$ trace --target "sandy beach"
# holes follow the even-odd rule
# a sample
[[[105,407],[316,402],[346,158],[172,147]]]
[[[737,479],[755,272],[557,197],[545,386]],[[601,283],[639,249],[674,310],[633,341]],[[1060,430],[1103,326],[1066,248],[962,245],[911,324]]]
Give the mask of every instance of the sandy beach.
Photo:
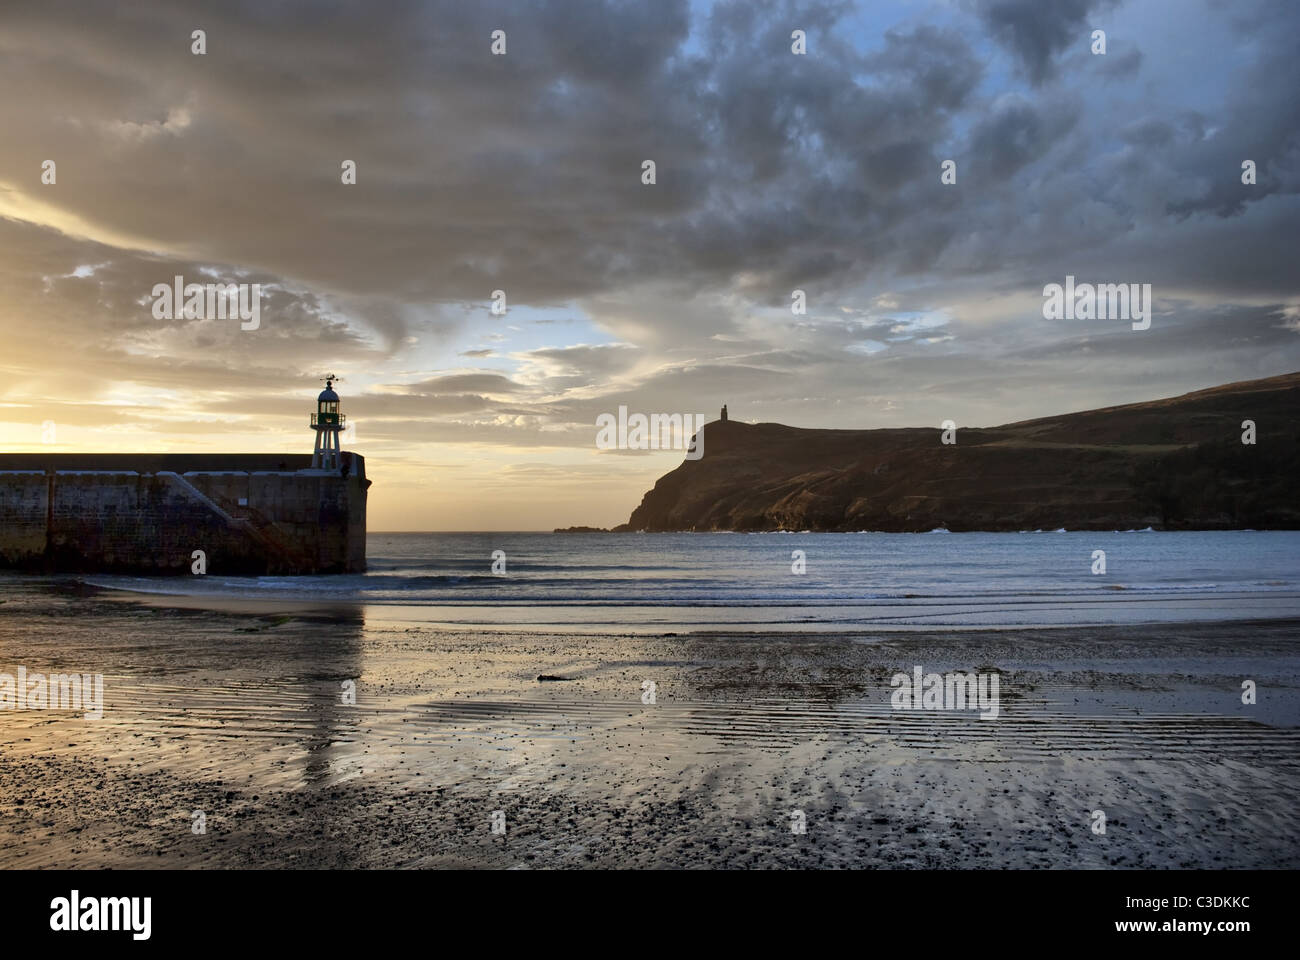
[[[0,712],[0,867],[485,867],[1247,868],[1300,866],[1300,821],[1293,800],[1300,783],[1300,667],[1295,621],[877,633],[593,635],[433,629],[370,617],[358,608],[192,609],[126,599],[69,582],[26,580],[0,603],[0,669],[104,674],[103,719],[52,709]],[[987,721],[970,711],[906,712],[891,707],[890,676],[918,665],[929,671],[995,669],[1001,677],[999,717]],[[1258,703],[1240,703],[1245,678],[1258,683]],[[344,703],[351,680],[357,703]]]

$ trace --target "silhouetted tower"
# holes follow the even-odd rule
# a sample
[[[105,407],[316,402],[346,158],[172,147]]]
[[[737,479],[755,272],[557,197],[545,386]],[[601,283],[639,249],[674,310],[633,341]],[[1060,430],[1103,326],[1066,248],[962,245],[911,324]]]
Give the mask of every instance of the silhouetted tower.
[[[340,469],[340,433],[345,421],[345,416],[339,413],[339,397],[332,388],[333,382],[338,379],[334,374],[330,374],[325,377],[326,387],[318,396],[318,411],[311,416],[311,426],[316,432],[316,437],[312,465],[313,469],[336,471]]]
[[[721,409],[721,413],[720,417],[721,421],[726,422],[728,418],[727,406],[724,404]]]

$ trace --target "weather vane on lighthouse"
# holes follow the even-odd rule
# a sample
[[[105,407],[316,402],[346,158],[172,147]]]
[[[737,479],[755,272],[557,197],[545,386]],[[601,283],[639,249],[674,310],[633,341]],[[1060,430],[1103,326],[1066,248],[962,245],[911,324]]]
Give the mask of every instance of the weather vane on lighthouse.
[[[340,432],[346,420],[345,416],[339,413],[339,398],[332,387],[334,382],[341,379],[331,373],[322,378],[327,387],[318,395],[318,411],[311,416],[311,426],[316,432],[316,437],[312,465],[312,469],[335,471],[340,469]]]

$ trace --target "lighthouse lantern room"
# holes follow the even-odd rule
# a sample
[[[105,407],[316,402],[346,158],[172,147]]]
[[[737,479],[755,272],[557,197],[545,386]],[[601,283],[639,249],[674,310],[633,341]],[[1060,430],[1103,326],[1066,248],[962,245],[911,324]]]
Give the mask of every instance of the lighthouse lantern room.
[[[330,374],[325,377],[326,387],[318,396],[318,411],[311,416],[311,425],[316,434],[315,445],[312,464],[313,469],[332,471],[340,470],[340,433],[345,423],[345,416],[339,413],[339,397],[332,387],[333,382],[338,379],[335,375]]]

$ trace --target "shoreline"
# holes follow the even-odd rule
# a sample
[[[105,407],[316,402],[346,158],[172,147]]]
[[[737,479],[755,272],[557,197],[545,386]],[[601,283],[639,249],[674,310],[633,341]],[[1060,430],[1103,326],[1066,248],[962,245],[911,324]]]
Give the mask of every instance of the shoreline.
[[[91,583],[82,575],[56,574],[7,579],[30,592],[47,591],[163,610],[214,611],[233,615],[310,617],[406,626],[451,633],[472,630],[486,634],[541,634],[563,632],[579,636],[599,636],[610,632],[609,620],[621,618],[620,635],[643,636],[723,633],[836,635],[875,632],[907,634],[946,631],[973,633],[1003,630],[1067,630],[1214,623],[1247,625],[1300,619],[1300,593],[1280,590],[1199,592],[1146,591],[1110,585],[1086,595],[1009,595],[1005,600],[986,596],[921,597],[911,596],[802,603],[786,600],[757,605],[733,601],[720,604],[662,604],[627,601],[585,601],[551,602],[513,598],[492,602],[482,599],[435,602],[423,599],[281,596],[258,597],[210,592],[156,592],[124,585]],[[1048,623],[1031,618],[1036,611],[1071,611],[1072,617]]]
[[[16,607],[0,603],[0,665],[104,673],[105,719],[85,722],[62,712],[5,713],[0,735],[0,867],[628,867],[1139,868],[1300,867],[1300,648],[1296,620],[1075,628],[785,633],[602,634],[442,631],[357,617],[266,615],[138,604],[68,591]],[[933,671],[995,669],[1002,678],[1000,718],[892,710],[888,677],[917,665]],[[1259,704],[1240,704],[1242,677],[1259,682]],[[491,815],[500,809],[508,819],[505,837],[491,834]],[[1090,814],[1107,811],[1107,835],[1092,834]],[[339,702],[347,680],[355,682],[356,706]],[[193,812],[204,812],[206,834],[190,831]],[[656,703],[642,703],[646,680],[656,683]],[[795,810],[805,817],[806,833],[790,832]]]

